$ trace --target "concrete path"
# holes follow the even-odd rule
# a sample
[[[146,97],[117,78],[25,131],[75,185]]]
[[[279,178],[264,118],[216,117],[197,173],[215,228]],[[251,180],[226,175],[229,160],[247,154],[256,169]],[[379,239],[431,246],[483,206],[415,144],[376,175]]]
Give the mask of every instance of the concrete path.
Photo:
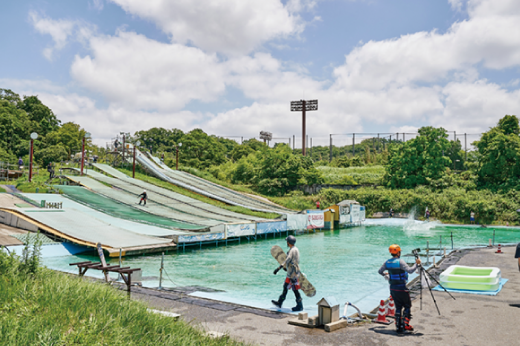
[[[414,335],[399,336],[395,334],[393,325],[388,326],[373,324],[345,328],[329,333],[321,329],[308,329],[289,325],[287,321],[296,317],[275,313],[187,296],[178,292],[174,293],[145,289],[138,289],[132,294],[134,298],[148,302],[152,308],[181,314],[184,319],[207,330],[229,334],[231,337],[257,345],[404,345],[514,345],[519,343],[520,333],[518,326],[520,319],[520,308],[508,304],[520,304],[520,273],[515,259],[513,247],[506,247],[503,254],[495,254],[496,249],[483,249],[467,251],[453,255],[444,266],[455,264],[473,266],[500,267],[503,278],[509,279],[498,296],[484,296],[468,294],[453,294],[456,300],[451,299],[445,292],[433,292],[442,315],[438,315],[429,292],[423,291],[423,310],[419,310],[419,299],[414,299],[412,311],[413,317],[412,323],[417,331]],[[276,298],[279,292],[273,292],[273,297],[266,297],[266,300]]]

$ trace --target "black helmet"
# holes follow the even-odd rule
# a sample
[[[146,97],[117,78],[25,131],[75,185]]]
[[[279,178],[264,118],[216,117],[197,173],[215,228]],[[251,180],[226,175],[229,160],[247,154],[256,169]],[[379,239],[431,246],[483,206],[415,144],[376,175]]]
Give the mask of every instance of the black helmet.
[[[285,239],[289,244],[294,245],[295,245],[296,241],[296,238],[292,235],[289,236]]]

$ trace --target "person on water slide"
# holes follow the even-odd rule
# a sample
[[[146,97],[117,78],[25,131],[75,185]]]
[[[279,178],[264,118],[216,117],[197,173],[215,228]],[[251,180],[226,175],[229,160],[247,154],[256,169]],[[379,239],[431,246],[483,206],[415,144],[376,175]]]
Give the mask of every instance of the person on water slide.
[[[144,206],[146,205],[147,197],[147,193],[146,190],[142,191],[144,192],[137,197],[141,197],[139,204],[140,206],[142,202],[144,202]]]
[[[280,309],[287,295],[289,289],[293,290],[296,300],[297,305],[291,309],[294,311],[302,311],[303,309],[302,298],[298,290],[301,288],[299,280],[300,274],[299,261],[300,263],[300,257],[298,248],[295,245],[297,239],[291,235],[286,238],[289,249],[285,262],[272,272],[276,275],[280,269],[285,267],[287,271],[286,278],[284,282],[282,295],[279,297],[278,301],[272,299],[272,303]]]

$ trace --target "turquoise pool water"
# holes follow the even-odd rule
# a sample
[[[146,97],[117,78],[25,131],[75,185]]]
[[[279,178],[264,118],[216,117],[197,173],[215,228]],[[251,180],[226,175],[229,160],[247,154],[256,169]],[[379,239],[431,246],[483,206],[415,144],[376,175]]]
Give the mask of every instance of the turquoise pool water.
[[[376,272],[388,257],[388,245],[398,243],[406,254],[415,248],[425,249],[427,240],[431,247],[439,247],[440,236],[446,249],[451,251],[451,233],[455,248],[487,245],[495,230],[495,244],[520,243],[520,229],[497,227],[466,227],[438,225],[433,223],[423,224],[401,220],[368,221],[365,226],[333,231],[298,235],[296,244],[301,254],[301,269],[317,289],[317,295],[312,298],[304,297],[305,312],[316,313],[316,302],[325,296],[334,296],[341,305],[341,314],[346,301],[352,302],[365,312],[373,309],[379,301],[389,296],[387,282]],[[277,299],[281,292],[285,273],[281,271],[275,276],[273,272],[278,263],[270,256],[270,248],[274,245],[286,246],[284,238],[269,239],[223,247],[212,247],[165,255],[163,287],[199,286],[208,288],[219,292],[197,292],[193,295],[264,308],[273,308],[270,299]],[[157,287],[161,255],[128,258],[123,260],[123,265],[143,269],[144,286]],[[96,257],[82,256],[44,257],[44,264],[50,268],[70,272],[77,272],[67,264],[87,259],[97,261]],[[295,303],[293,293],[289,292],[285,307],[292,307]],[[101,276],[93,270],[87,274]],[[117,264],[118,259],[111,259],[110,263]]]

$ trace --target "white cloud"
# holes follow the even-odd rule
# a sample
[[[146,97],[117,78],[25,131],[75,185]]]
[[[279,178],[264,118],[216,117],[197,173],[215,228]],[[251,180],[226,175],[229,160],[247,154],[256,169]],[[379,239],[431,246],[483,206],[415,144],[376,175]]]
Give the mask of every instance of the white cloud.
[[[52,38],[54,42],[54,46],[45,48],[43,52],[44,56],[49,60],[52,60],[54,52],[57,50],[61,50],[66,44],[70,35],[73,33],[74,23],[70,21],[64,20],[54,20],[47,18],[43,18],[35,12],[31,11],[29,14],[29,18],[32,24],[37,31],[42,34],[49,34]]]
[[[414,132],[417,126],[428,125],[439,126],[462,133],[485,131],[506,114],[517,114],[520,106],[520,91],[505,89],[518,87],[518,74],[502,86],[484,79],[478,73],[484,69],[502,69],[520,66],[520,6],[513,0],[488,0],[450,1],[453,6],[464,5],[468,12],[468,19],[454,24],[444,34],[436,31],[415,33],[388,40],[363,43],[346,55],[344,64],[336,68],[328,81],[318,81],[302,66],[291,66],[265,52],[231,55],[226,58],[204,50],[211,50],[204,40],[221,43],[227,52],[247,52],[262,43],[284,34],[282,28],[274,33],[254,35],[241,29],[235,38],[236,29],[248,23],[257,28],[266,25],[266,17],[257,23],[253,14],[235,23],[226,23],[243,11],[241,6],[222,17],[218,12],[234,3],[230,0],[211,4],[216,7],[214,14],[200,7],[207,2],[197,1],[189,14],[188,2],[178,1],[174,4],[158,0],[138,3],[131,0],[114,0],[129,12],[154,20],[175,39],[173,43],[162,43],[133,32],[119,31],[114,36],[94,34],[88,30],[82,35],[78,25],[74,31],[42,29],[41,33],[65,32],[65,37],[56,34],[55,42],[67,42],[73,34],[76,40],[82,37],[91,51],[85,56],[76,56],[71,68],[71,75],[79,85],[100,94],[109,104],[103,110],[91,99],[61,90],[39,89],[42,95],[64,120],[75,119],[99,138],[107,138],[120,131],[133,131],[156,126],[181,128],[186,131],[198,126],[212,134],[256,137],[261,130],[271,131],[276,137],[300,136],[302,119],[298,112],[290,112],[289,101],[303,99],[319,99],[319,110],[307,114],[307,128],[310,136],[324,136],[322,144],[326,144],[328,134],[372,131],[373,126],[390,128],[390,132]],[[204,102],[220,101],[228,87],[236,88],[247,98],[236,108],[210,114],[184,111],[185,106],[194,100]],[[290,1],[276,7],[293,19],[291,26],[298,22],[294,13],[313,6],[313,2]],[[186,37],[177,36],[175,25],[184,26]],[[257,4],[259,15],[265,12],[264,4]],[[180,44],[187,41],[195,43],[199,48]],[[232,45],[225,41],[230,37],[236,39]],[[298,32],[292,26],[288,33]],[[180,10],[179,14],[171,14],[174,9]],[[183,16],[182,20],[175,21],[176,16]],[[248,41],[245,47],[240,40]],[[206,19],[201,27],[195,27]],[[269,0],[270,5],[278,2]]]
[[[47,60],[52,61],[56,51],[59,51],[63,49],[72,37],[76,40],[83,42],[93,35],[94,31],[96,30],[95,26],[80,21],[58,20],[54,20],[47,17],[43,17],[33,11],[29,11],[29,19],[34,28],[40,33],[50,35],[54,42],[53,46],[46,47],[43,51],[43,55]]]
[[[104,7],[104,1],[102,0],[92,0],[92,4],[91,6],[95,9],[99,11],[101,11]]]
[[[219,64],[216,55],[203,53],[200,49],[176,44],[167,44],[152,40],[135,33],[121,31],[115,36],[101,36],[93,37],[90,41],[92,56],[76,57],[71,67],[71,75],[82,85],[93,91],[98,92],[111,103],[118,105],[118,107],[155,110],[179,110],[192,100],[212,101],[225,90],[223,66]]]
[[[270,40],[300,33],[303,29],[303,23],[297,14],[293,12],[304,7],[312,6],[312,1],[291,0],[286,7],[280,0],[265,0],[261,1],[253,0],[183,0],[179,1],[157,0],[110,0],[122,7],[127,12],[153,21],[165,32],[171,35],[174,42],[185,44],[190,43],[207,51],[234,54],[246,53],[258,47],[263,43]]]

